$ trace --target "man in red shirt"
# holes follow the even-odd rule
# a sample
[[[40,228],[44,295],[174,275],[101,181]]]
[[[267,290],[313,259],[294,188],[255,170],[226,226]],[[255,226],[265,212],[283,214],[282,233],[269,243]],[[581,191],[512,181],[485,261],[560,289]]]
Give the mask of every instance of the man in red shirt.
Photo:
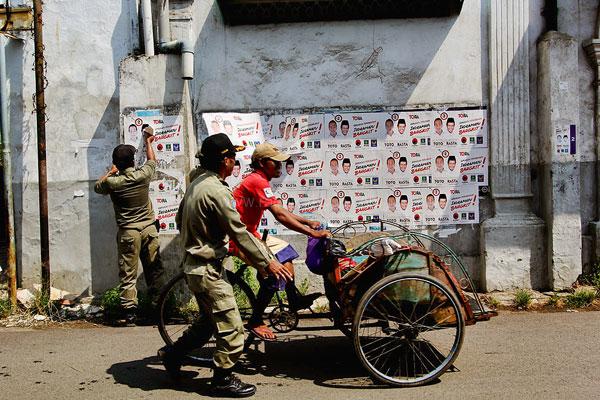
[[[285,208],[281,204],[273,193],[269,181],[273,178],[281,176],[282,163],[291,157],[279,151],[276,147],[269,143],[264,143],[257,146],[253,152],[251,166],[255,170],[244,179],[233,192],[237,210],[248,231],[261,239],[258,229],[264,211],[268,209],[279,222],[291,230],[316,238],[331,236],[330,231],[318,230],[320,222],[312,221],[291,213]],[[273,340],[277,337],[264,323],[262,319],[263,314],[278,287],[278,283],[270,277],[262,280],[259,276],[260,287],[253,313],[247,326],[253,334],[265,340]],[[292,260],[300,257],[292,246],[282,240],[268,235],[266,242],[267,247],[275,256],[293,275],[294,271]],[[292,279],[285,284],[285,288],[290,306],[294,309],[308,308],[320,294],[314,294],[300,297]],[[246,261],[245,256],[233,247],[232,251]]]

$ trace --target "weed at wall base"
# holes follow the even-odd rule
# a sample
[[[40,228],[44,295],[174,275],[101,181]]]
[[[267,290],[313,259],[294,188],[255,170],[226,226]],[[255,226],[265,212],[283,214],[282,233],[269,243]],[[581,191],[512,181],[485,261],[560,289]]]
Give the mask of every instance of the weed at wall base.
[[[519,309],[528,309],[532,301],[532,297],[531,293],[527,290],[523,289],[518,289],[515,293],[515,295],[513,301],[514,306],[518,308]]]

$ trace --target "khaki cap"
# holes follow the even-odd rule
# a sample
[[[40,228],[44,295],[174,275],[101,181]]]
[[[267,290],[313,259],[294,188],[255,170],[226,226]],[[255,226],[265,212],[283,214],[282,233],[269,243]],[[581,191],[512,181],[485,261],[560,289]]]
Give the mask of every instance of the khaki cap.
[[[257,145],[252,155],[252,161],[256,161],[268,158],[277,161],[284,161],[288,160],[291,156],[286,154],[282,152],[276,147],[270,143],[262,143]]]

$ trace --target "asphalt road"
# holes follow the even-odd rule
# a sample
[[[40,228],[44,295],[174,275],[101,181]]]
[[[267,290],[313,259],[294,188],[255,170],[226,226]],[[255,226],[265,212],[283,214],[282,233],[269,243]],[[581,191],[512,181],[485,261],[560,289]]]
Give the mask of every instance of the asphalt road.
[[[252,351],[240,374],[242,378],[258,386],[257,399],[325,399],[330,400],[381,399],[591,399],[600,397],[600,312],[558,313],[516,313],[505,312],[495,319],[467,328],[464,344],[455,364],[459,371],[446,373],[437,381],[427,386],[407,389],[386,388],[373,384],[355,358],[350,341],[333,330],[297,331],[283,336],[281,341],[260,346],[257,351]],[[162,345],[157,329],[150,327],[122,328],[94,328],[29,330],[12,328],[0,329],[0,399],[196,399],[201,394],[207,394],[207,384],[211,374],[209,370],[192,366],[184,368],[184,379],[180,385],[172,384],[155,356],[156,349]]]

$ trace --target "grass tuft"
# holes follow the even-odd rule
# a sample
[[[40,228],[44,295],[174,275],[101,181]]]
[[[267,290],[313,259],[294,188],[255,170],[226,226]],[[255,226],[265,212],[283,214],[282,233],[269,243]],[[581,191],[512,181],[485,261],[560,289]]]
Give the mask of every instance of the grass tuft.
[[[519,309],[528,309],[531,304],[532,300],[532,296],[530,292],[528,290],[524,289],[518,289],[515,293],[513,301],[514,305]]]
[[[574,293],[567,296],[566,301],[567,306],[571,308],[582,308],[591,305],[596,297],[596,290],[589,288],[578,288]]]

